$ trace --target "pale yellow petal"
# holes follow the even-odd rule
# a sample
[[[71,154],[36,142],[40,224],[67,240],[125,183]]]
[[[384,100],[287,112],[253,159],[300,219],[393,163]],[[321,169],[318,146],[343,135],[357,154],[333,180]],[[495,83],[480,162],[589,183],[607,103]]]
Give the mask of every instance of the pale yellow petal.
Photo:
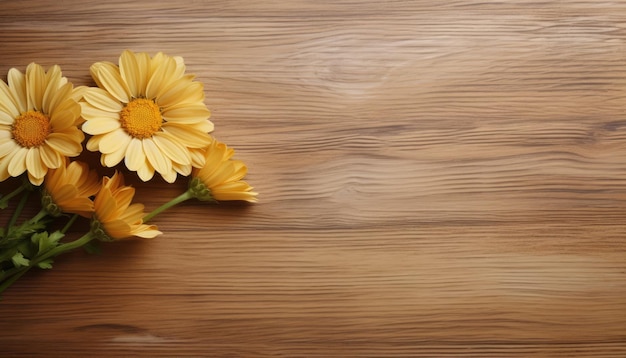
[[[47,84],[45,72],[41,66],[31,62],[26,69],[26,90],[27,94],[28,108],[42,111],[43,109],[42,103]]]
[[[85,101],[94,107],[100,110],[107,112],[119,113],[123,109],[124,105],[116,99],[103,89],[94,87],[95,88],[90,88],[85,92],[83,96]]]
[[[189,127],[184,125],[180,125],[175,123],[168,122],[162,128],[163,131],[170,134],[174,137],[178,139],[180,143],[186,146],[194,148],[203,148],[207,146],[211,141],[211,137],[208,133],[190,129]]]
[[[183,103],[199,103],[203,104],[204,98],[205,98],[202,83],[198,82],[192,82],[181,79],[174,82],[165,90],[162,93],[156,100],[159,105],[164,108],[168,108],[168,107]]]
[[[99,109],[85,102],[81,102],[80,104],[82,108],[82,116],[88,121],[94,119],[106,118],[116,120],[114,121],[119,121],[119,113],[115,113]]]
[[[164,180],[169,183],[174,183],[176,179],[177,175],[177,172],[172,168],[173,169],[167,172],[160,173]]]
[[[43,165],[39,152],[40,152],[39,148],[32,148],[27,152],[26,159],[26,167],[28,171],[33,177],[38,178],[43,178],[47,172],[48,168]]]
[[[128,169],[132,171],[137,171],[146,161],[146,157],[144,153],[142,142],[141,140],[136,138],[132,138],[126,150],[125,159],[125,164]]]
[[[70,97],[75,101],[77,102],[83,99],[84,95],[84,94],[91,88],[87,86],[77,86],[76,88],[75,86]]]
[[[97,136],[93,136],[87,141],[86,145],[86,149],[93,152],[98,151],[99,151],[99,144],[100,140],[102,137],[102,135],[95,135]]]
[[[82,126],[82,130],[86,133],[92,135],[98,135],[114,131],[120,128],[120,123],[118,120],[110,118],[94,118],[86,121]]]
[[[142,225],[142,226],[137,229],[138,230],[133,230],[132,234],[135,236],[143,238],[153,238],[157,236],[162,234],[162,232],[158,230],[156,226],[154,225]]]
[[[187,176],[191,174],[192,169],[192,165],[190,164],[184,165],[177,163],[173,162],[172,165],[174,170],[178,173],[184,176]]]
[[[141,52],[136,54],[136,58],[138,69],[138,81],[137,85],[138,95],[142,97],[146,97],[146,87],[149,79],[151,75],[151,60],[149,54],[145,52]]]
[[[73,87],[71,83],[66,83],[66,84],[57,89],[52,96],[50,100],[48,112],[50,114],[54,113],[58,106],[62,103],[68,100],[68,99],[75,103],[75,101],[71,100],[71,94],[73,90]]]
[[[163,111],[163,117],[166,121],[184,124],[188,124],[205,122],[210,117],[211,113],[204,104],[201,103],[197,104],[186,104],[168,108]]]
[[[59,168],[63,163],[63,157],[59,153],[48,146],[44,145],[40,147],[40,156],[42,161],[46,167],[51,168]]]
[[[106,90],[114,97],[121,102],[128,103],[131,96],[128,88],[119,71],[119,68],[111,63],[105,62],[99,62],[92,65],[91,68],[92,76],[97,77],[100,84]]]
[[[8,171],[8,165],[9,167],[11,157],[13,156],[15,152],[11,152],[10,154],[3,158],[0,158],[0,182],[5,180],[10,177],[10,175]]]
[[[11,131],[11,127],[10,125],[0,124],[0,140],[2,140],[11,139],[12,137]]]
[[[53,65],[46,73],[46,79],[47,85],[44,92],[42,100],[42,109],[44,113],[50,113],[50,105],[51,101],[54,96],[55,92],[62,86],[62,76],[60,68],[58,65]]]
[[[128,87],[131,97],[139,97],[140,93],[140,77],[141,75],[135,54],[129,50],[125,50],[121,55],[119,59],[119,68],[121,76],[124,80]]]
[[[18,110],[18,112],[23,113],[33,108],[28,108],[27,103],[26,87],[25,80],[25,75],[15,68],[11,68],[8,72],[7,77],[8,81],[8,85],[12,95],[15,101],[14,103]]]
[[[159,149],[164,154],[174,162],[182,164],[191,164],[191,157],[188,150],[169,134],[161,132],[162,133],[156,133],[152,138]]]
[[[186,66],[185,66],[183,57],[179,56],[174,56],[171,58],[173,58],[176,64],[176,69],[173,74],[173,79],[178,79],[184,76],[186,70]]]
[[[103,154],[107,154],[121,150],[125,151],[130,142],[132,138],[122,129],[117,129],[101,136],[99,148]]]
[[[176,69],[176,62],[170,57],[164,55],[165,57],[157,59],[160,63],[155,69],[150,79],[147,84],[146,89],[146,94],[147,98],[151,99],[158,98],[163,90],[165,90],[171,81],[172,83],[173,78],[172,76]],[[154,58],[153,61],[154,64]]]
[[[62,155],[70,157],[76,156],[80,154],[82,150],[81,142],[79,141],[77,142],[74,137],[63,133],[51,133],[46,140],[45,143],[58,152]]]
[[[146,160],[137,170],[137,173],[140,179],[145,182],[153,178],[155,171],[151,164]]]
[[[0,80],[0,111],[5,112],[12,118],[16,118],[20,115],[20,111],[17,102],[8,86],[4,82]]]
[[[11,139],[4,139],[0,141],[0,158],[2,158],[6,156],[13,151],[18,148],[18,145]]]
[[[197,168],[202,167],[206,164],[205,155],[206,149],[204,148],[191,148],[189,151],[191,156],[192,162],[192,166]]]
[[[81,110],[80,105],[72,100],[68,100],[54,110],[50,116],[50,124],[52,127],[53,131],[62,131],[69,127],[73,127],[77,126],[77,119],[80,118]]]
[[[116,150],[109,153],[103,153],[102,155],[104,162],[107,167],[112,167],[120,163],[124,158],[124,157],[126,150],[126,146],[122,146],[124,147],[117,148]],[[101,152],[103,146],[101,144]]]
[[[144,139],[142,143],[144,151],[149,162],[154,168],[158,173],[163,174],[172,171],[171,161],[168,157],[167,159],[151,139]]]
[[[28,152],[28,148],[21,147],[16,150],[14,155],[10,159],[8,166],[8,171],[11,176],[15,177],[21,175],[26,169],[26,157]]]
[[[27,172],[27,175],[31,184],[38,186],[42,184],[44,179],[43,177],[39,178],[35,177],[29,172]]]

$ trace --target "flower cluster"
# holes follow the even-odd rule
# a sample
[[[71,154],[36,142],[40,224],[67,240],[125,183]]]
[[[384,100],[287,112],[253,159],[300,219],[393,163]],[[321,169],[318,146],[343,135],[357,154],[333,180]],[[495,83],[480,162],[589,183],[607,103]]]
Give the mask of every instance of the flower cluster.
[[[58,65],[46,70],[35,62],[28,65],[24,74],[14,67],[8,71],[6,82],[0,80],[0,182],[15,177],[22,177],[22,184],[0,198],[0,209],[7,209],[11,199],[21,195],[5,227],[0,228],[0,294],[32,267],[51,268],[52,261],[56,256],[80,247],[89,248],[93,240],[106,242],[136,237],[153,238],[161,234],[156,225],[147,222],[164,210],[192,198],[214,202],[232,200],[255,202],[257,194],[243,179],[247,171],[245,164],[232,158],[234,151],[210,135],[214,128],[206,105],[203,85],[186,72],[183,59],[162,54],[133,53],[127,50],[122,53],[117,64],[109,62],[96,62],[89,69],[97,87],[75,86],[64,77]],[[135,188],[125,185],[122,170],[115,170],[114,175],[101,177],[86,162],[75,159],[82,153],[86,137],[85,149],[100,153],[100,164],[104,167],[124,167],[145,182],[151,180],[157,172],[167,183],[174,183],[178,176],[189,177],[189,186],[182,194],[146,215],[143,203],[133,203]],[[72,241],[64,241],[65,232],[81,217],[90,221],[90,229],[84,236]],[[29,196],[33,191],[40,195],[41,209],[34,217],[24,220],[21,216]],[[61,229],[53,230],[54,226],[59,220],[64,224]]]

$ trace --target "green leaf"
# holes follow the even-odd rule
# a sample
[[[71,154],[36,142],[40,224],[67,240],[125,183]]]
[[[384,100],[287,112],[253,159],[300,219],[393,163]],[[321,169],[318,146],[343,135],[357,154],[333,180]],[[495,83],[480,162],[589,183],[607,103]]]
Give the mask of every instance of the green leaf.
[[[51,269],[52,267],[53,260],[52,259],[48,259],[43,261],[42,261],[37,264],[38,267],[42,269]]]
[[[30,262],[28,259],[24,258],[24,257],[21,252],[18,252],[12,256],[12,261],[15,267],[29,266]]]
[[[59,241],[64,235],[64,234],[59,231],[56,231],[51,234],[44,232],[33,234],[31,238],[32,243],[37,245],[38,249],[37,253],[40,254],[44,253],[52,249],[57,246]]]
[[[17,250],[25,257],[30,257],[30,258],[34,257],[36,253],[36,249],[32,246],[32,244],[25,240],[21,241],[16,247]]]

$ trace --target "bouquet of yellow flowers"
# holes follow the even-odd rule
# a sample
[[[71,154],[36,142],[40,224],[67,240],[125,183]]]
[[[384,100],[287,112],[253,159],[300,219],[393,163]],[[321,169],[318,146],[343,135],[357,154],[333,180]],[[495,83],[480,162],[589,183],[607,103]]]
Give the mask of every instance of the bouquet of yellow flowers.
[[[210,112],[204,104],[204,86],[186,71],[183,59],[162,54],[133,53],[127,50],[121,54],[118,65],[110,62],[96,62],[89,69],[97,87],[74,86],[63,76],[58,65],[46,70],[35,62],[28,65],[24,74],[15,68],[9,70],[6,83],[0,80],[0,183],[11,177],[22,177],[22,184],[0,198],[0,209],[12,208],[7,224],[0,229],[0,294],[31,268],[49,269],[57,256],[80,247],[88,248],[93,240],[108,242],[135,237],[152,239],[161,233],[156,225],[148,223],[153,217],[175,205],[192,198],[212,202],[232,200],[255,202],[257,194],[243,179],[247,172],[246,164],[233,158],[234,151],[211,136],[213,125],[209,120]],[[133,202],[135,188],[125,185],[122,172],[116,170],[112,176],[100,176],[84,162],[70,159],[81,155],[86,134],[89,138],[84,146],[90,151],[100,153],[100,164],[104,167],[124,166],[144,182],[150,180],[157,172],[167,183],[173,183],[179,175],[189,177],[189,185],[186,191],[146,215],[143,204]],[[64,239],[66,232],[81,217],[90,221],[89,230],[82,237],[72,240]],[[32,192],[40,195],[41,210],[31,218],[22,218],[23,210]],[[10,200],[17,197],[20,201],[9,206]]]

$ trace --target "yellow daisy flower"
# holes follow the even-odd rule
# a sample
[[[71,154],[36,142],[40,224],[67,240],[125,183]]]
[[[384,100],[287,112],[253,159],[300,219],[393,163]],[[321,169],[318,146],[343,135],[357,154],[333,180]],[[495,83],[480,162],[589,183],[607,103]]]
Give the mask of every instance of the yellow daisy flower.
[[[92,232],[96,235],[98,239],[105,241],[111,241],[123,239],[135,236],[143,238],[153,238],[162,233],[158,231],[156,226],[143,224],[144,211],[144,205],[137,203],[131,204],[136,189],[129,186],[124,186],[124,181],[123,176],[117,172],[110,178],[105,176],[100,189],[94,200],[94,207],[95,211],[92,223]]]
[[[203,156],[193,155],[195,150],[206,147],[210,140],[209,132],[213,131],[213,124],[208,120],[210,112],[204,103],[203,84],[193,80],[194,76],[185,73],[185,66],[181,57],[171,57],[159,52],[152,58],[146,53],[134,53],[127,50],[122,53],[119,59],[119,66],[109,62],[96,62],[89,70],[98,87],[88,89],[81,104],[86,122],[82,126],[83,131],[92,135],[87,144],[89,151],[100,151],[102,164],[111,168],[123,160],[128,169],[136,172],[143,181],[151,180],[156,170],[168,183],[175,181],[177,174],[189,175],[193,167],[203,166]]]
[[[90,171],[88,165],[83,162],[75,161],[57,168],[49,170],[44,181],[44,188],[42,196],[42,205],[48,213],[54,216],[58,216],[62,213],[78,214],[84,217],[91,217],[94,211],[94,204],[90,197],[94,196],[100,188],[99,177],[95,170]]]
[[[0,80],[0,182],[11,176],[15,177],[27,172],[30,182],[35,185],[41,184],[48,170],[61,167],[64,163],[65,158],[79,155],[82,151],[83,132],[78,128],[81,121],[81,108],[78,101],[82,95],[82,87],[75,88],[62,74],[59,66],[52,66],[47,72],[38,64],[32,63],[27,66],[25,74],[14,68],[9,70],[7,83]]]
[[[258,193],[252,191],[253,187],[241,180],[247,173],[247,168],[243,162],[239,160],[231,160],[235,150],[229,148],[224,144],[214,140],[205,152],[205,165],[201,168],[194,168],[192,172],[193,177],[190,183],[190,190],[195,198],[202,200],[209,200],[222,201],[239,200],[251,202],[256,202]]]

